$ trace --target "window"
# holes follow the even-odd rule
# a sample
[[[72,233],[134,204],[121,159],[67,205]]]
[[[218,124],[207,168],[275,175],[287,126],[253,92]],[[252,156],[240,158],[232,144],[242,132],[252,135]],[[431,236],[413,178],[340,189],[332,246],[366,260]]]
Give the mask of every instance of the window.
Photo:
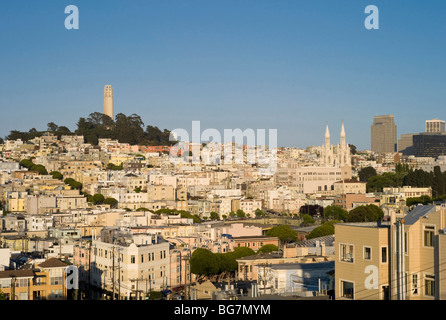
[[[340,261],[347,262],[353,262],[353,245],[341,244],[340,245]]]
[[[382,294],[383,300],[390,300],[390,293],[389,286],[382,286]]]
[[[424,226],[424,246],[427,247],[433,247],[434,245],[434,235],[435,227],[433,226]]]
[[[145,262],[144,261],[144,256],[145,255],[141,254],[141,263]]]
[[[17,287],[27,287],[28,285],[28,279],[17,279],[16,284]]]
[[[50,280],[50,284],[53,285],[58,285],[62,284],[63,280],[63,277],[61,276],[59,277],[51,277]]]
[[[427,296],[434,297],[435,295],[435,275],[425,275],[425,295]]]
[[[133,255],[131,255],[131,263],[134,264],[135,262],[135,256]]]
[[[381,262],[383,263],[387,263],[387,247],[382,247],[381,250]]]
[[[408,253],[408,235],[406,231],[404,234],[404,251],[407,256]]]
[[[11,279],[0,279],[0,288],[10,288],[11,286]]]
[[[418,295],[418,274],[413,274],[412,277],[412,295]]]
[[[350,299],[354,299],[354,285],[352,282],[344,281],[341,280],[341,297],[347,298]]]
[[[371,248],[369,247],[364,247],[364,260],[370,260],[372,259],[371,252]]]

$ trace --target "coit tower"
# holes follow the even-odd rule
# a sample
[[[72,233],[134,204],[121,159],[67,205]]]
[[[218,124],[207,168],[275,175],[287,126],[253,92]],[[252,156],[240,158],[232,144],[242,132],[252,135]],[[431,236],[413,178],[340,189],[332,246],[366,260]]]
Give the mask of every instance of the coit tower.
[[[109,116],[109,117],[113,119],[113,90],[111,85],[106,85],[104,89],[104,114]]]

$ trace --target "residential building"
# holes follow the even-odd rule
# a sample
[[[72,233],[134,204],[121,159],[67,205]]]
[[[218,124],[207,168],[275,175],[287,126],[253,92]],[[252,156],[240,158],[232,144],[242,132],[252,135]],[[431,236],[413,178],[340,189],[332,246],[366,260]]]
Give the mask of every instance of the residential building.
[[[161,290],[167,287],[170,276],[170,256],[169,243],[159,236],[152,234],[132,234],[121,231],[116,228],[107,228],[102,230],[100,238],[92,241],[91,249],[90,266],[84,268],[90,270],[90,285],[105,290],[110,297],[125,299],[134,298],[139,299],[143,299],[150,290]],[[78,255],[74,257],[74,264],[80,267],[81,261]],[[80,252],[82,248],[78,247],[76,250]],[[85,250],[82,253],[86,254]]]
[[[62,300],[67,298],[67,290],[65,284],[65,271],[67,264],[55,258],[52,258],[37,265],[31,269],[10,270],[0,271],[0,289],[2,293],[6,295],[6,300]]]
[[[397,219],[393,212],[390,221],[386,222],[344,223],[335,224],[335,232],[336,244],[335,253],[336,286],[335,299],[373,300],[432,300],[445,298],[444,281],[445,276],[442,259],[444,255],[445,235],[443,231],[446,225],[446,206],[442,205],[417,206],[402,218]]]

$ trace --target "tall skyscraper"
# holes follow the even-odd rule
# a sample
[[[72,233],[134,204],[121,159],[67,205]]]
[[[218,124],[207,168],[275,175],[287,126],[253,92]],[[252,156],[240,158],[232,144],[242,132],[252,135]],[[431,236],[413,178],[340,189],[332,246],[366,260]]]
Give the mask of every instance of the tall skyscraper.
[[[113,119],[113,90],[111,85],[106,85],[104,89],[104,114],[109,116],[109,117]]]
[[[426,131],[427,133],[440,132],[444,132],[445,130],[445,122],[444,120],[434,119],[432,120],[426,120]]]
[[[398,141],[398,152],[402,153],[404,155],[412,155],[413,153],[413,138],[414,134],[402,134],[401,133],[400,138]]]
[[[375,116],[373,124],[371,126],[371,148],[372,152],[379,153],[389,153],[397,151],[397,127],[394,121],[394,115],[383,115],[381,116]]]

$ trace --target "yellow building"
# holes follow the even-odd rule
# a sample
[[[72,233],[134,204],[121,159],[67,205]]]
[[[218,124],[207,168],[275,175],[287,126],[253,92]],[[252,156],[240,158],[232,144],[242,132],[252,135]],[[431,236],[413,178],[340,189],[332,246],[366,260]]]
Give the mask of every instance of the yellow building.
[[[12,270],[0,271],[0,292],[6,295],[6,300],[62,300],[67,298],[67,291],[65,285],[65,269],[68,265],[56,258],[52,258],[45,261],[36,267],[32,269]]]
[[[430,300],[446,298],[446,290],[444,261],[446,242],[444,231],[446,226],[446,210],[444,205],[416,206],[403,218],[397,220],[394,213],[389,222],[377,223],[347,223],[335,224],[336,254],[335,267],[336,272],[335,299],[376,300]]]

